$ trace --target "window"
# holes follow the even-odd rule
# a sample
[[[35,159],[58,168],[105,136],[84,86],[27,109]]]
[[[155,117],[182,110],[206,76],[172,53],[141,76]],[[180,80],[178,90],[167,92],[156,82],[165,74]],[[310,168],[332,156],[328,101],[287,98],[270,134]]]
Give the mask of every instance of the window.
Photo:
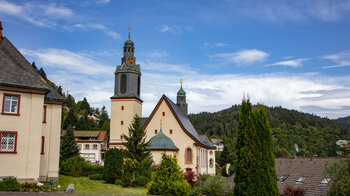
[[[89,140],[96,140],[96,138],[94,137],[90,137]]]
[[[97,150],[97,144],[94,144],[93,147],[94,150]]]
[[[189,148],[186,149],[185,158],[185,163],[187,164],[191,164],[192,162],[192,150]]]
[[[322,184],[328,184],[331,180],[331,178],[324,178],[321,183]]]
[[[43,114],[43,123],[46,123],[46,119],[47,107],[48,106],[44,105]]]
[[[123,135],[121,135],[120,137],[121,141],[123,139]]]
[[[45,140],[45,136],[42,136],[42,140],[41,143],[42,145],[41,150],[41,154],[44,154],[44,146],[45,142],[44,144]]]
[[[300,177],[296,182],[301,182],[299,183],[305,182],[303,181],[307,178],[304,176]]]
[[[124,106],[121,106],[121,110],[124,110]]]
[[[122,74],[121,79],[120,87],[120,91],[122,94],[126,93],[127,85],[127,78],[125,74]]]
[[[121,121],[121,125],[123,125],[123,121]]]
[[[19,115],[20,107],[20,95],[11,94],[7,93],[4,93],[3,96],[3,103],[2,114],[17,115]]]
[[[1,140],[0,147],[0,153],[16,153],[17,136],[17,132],[6,132],[0,131],[0,142]]]
[[[81,150],[82,149],[82,145],[80,144],[78,144],[78,149]]]
[[[85,147],[86,150],[90,149],[89,148],[89,144],[86,144]]]
[[[170,132],[170,134],[172,134],[172,133],[173,132],[171,128],[169,132]]]
[[[162,112],[162,116],[165,116],[165,112]]]
[[[158,131],[157,130],[153,131],[155,132],[156,135]]]
[[[138,78],[138,85],[137,92],[139,96],[140,94],[140,75]]]
[[[290,176],[288,175],[282,175],[278,177],[278,181],[284,181]]]
[[[212,157],[209,161],[209,165],[212,169],[213,165],[213,161]]]

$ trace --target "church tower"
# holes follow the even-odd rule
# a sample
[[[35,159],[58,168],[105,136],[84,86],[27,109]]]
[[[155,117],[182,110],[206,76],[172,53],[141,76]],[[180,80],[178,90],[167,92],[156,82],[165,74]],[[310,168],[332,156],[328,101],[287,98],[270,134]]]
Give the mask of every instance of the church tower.
[[[181,86],[179,91],[177,93],[177,101],[176,105],[178,106],[185,116],[187,116],[188,108],[187,110],[188,106],[186,102],[186,92],[183,90],[182,85],[183,80],[181,78],[180,83],[181,81]]]
[[[115,81],[114,94],[111,98],[111,112],[110,135],[110,147],[115,147],[122,148],[124,141],[123,134],[128,135],[128,128],[136,114],[140,117],[142,116],[142,102],[143,102],[140,98],[140,94],[141,76],[140,65],[136,63],[136,59],[134,55],[134,42],[130,38],[130,28],[129,30],[129,38],[124,43],[123,52],[123,56],[121,59],[121,65],[117,66],[115,73]]]

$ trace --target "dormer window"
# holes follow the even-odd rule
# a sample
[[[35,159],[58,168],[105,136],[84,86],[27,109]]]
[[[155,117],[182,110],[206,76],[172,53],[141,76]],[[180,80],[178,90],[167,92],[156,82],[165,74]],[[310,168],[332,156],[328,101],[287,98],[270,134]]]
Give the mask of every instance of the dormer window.
[[[324,178],[321,183],[322,184],[328,184],[331,180],[331,178]]]
[[[284,181],[290,176],[288,175],[282,175],[278,177],[278,181]]]
[[[299,178],[296,182],[303,183],[306,178],[306,176],[303,176]]]

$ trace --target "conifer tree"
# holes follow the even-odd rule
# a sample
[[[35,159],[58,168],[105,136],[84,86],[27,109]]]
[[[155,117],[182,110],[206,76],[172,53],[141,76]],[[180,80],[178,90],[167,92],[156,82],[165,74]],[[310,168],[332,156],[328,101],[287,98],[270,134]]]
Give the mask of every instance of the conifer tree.
[[[178,196],[189,195],[191,188],[190,184],[184,179],[184,174],[182,173],[177,161],[176,155],[173,157],[164,153],[162,156],[162,160],[160,166],[160,168],[156,171],[152,177],[152,181],[149,183],[148,190],[148,194],[155,195],[174,195]]]
[[[235,162],[235,175],[234,180],[235,184],[234,191],[234,195],[259,195],[263,194],[260,187],[256,176],[259,175],[258,161],[257,158],[261,156],[258,155],[256,141],[257,137],[256,132],[253,121],[252,106],[249,100],[244,99],[242,102],[239,119],[238,126],[237,135],[236,150],[236,154],[237,158]]]
[[[63,129],[68,129],[66,128],[70,127],[76,126],[78,120],[75,112],[74,108],[71,108],[69,111],[67,116],[63,123]]]
[[[75,138],[73,130],[70,126],[66,131],[65,135],[62,138],[61,144],[60,147],[60,160],[63,161],[64,161],[74,156],[75,156],[79,155],[79,151]]]
[[[270,126],[265,110],[263,106],[258,106],[254,113],[254,119],[255,129],[257,133],[257,139],[259,155],[260,155],[258,162],[260,171],[258,178],[259,178],[260,187],[262,188],[264,193],[269,193],[269,195],[278,195],[279,191],[277,185],[277,181],[275,165],[274,148],[274,144],[272,140],[271,130]]]
[[[144,141],[146,140],[146,133],[143,129],[141,123],[141,118],[137,115],[135,115],[132,123],[129,127],[129,132],[127,137],[124,133],[123,136],[126,141],[124,144],[125,147],[124,152],[124,156],[127,158],[135,159],[139,162],[140,162],[150,156],[151,156],[150,151],[150,150],[146,148],[148,143],[148,142]]]
[[[121,171],[122,169],[124,156],[122,151],[116,148],[111,148],[106,151],[106,152],[104,164],[103,175],[103,179],[108,182],[114,184],[116,179],[121,177]]]

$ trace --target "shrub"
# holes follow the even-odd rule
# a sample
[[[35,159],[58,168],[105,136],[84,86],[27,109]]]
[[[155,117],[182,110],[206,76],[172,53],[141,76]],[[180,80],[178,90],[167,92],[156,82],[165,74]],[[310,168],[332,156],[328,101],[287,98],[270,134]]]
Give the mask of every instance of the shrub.
[[[151,179],[152,175],[153,170],[154,172],[155,166],[153,164],[153,158],[151,157],[147,157],[140,162],[139,161],[138,167],[136,172],[136,176],[143,176],[148,178]]]
[[[210,177],[206,176],[208,175],[203,175],[198,178],[199,184],[199,186],[194,188],[191,192],[190,194],[191,196],[206,195],[216,196],[227,195],[229,194],[232,188],[231,188],[224,183],[224,178],[220,176]]]
[[[8,179],[4,179],[3,182],[0,183],[0,191],[20,191],[20,185],[16,179],[14,178],[6,178]]]
[[[122,185],[122,181],[120,179],[116,179],[115,182],[116,185]]]
[[[209,195],[209,193],[207,189],[207,187],[200,186],[196,186],[198,187],[193,188],[190,193],[190,196],[196,196]]]
[[[85,174],[89,176],[89,175],[98,174],[103,174],[103,171],[104,167],[99,165],[94,165],[88,164],[84,167],[86,168],[83,168]]]
[[[103,180],[103,175],[101,174],[91,174],[90,176],[89,174],[89,179],[94,180]]]
[[[111,183],[115,183],[116,179],[121,176],[121,171],[124,157],[122,151],[116,148],[111,148],[107,150],[105,157],[105,162],[103,172],[103,179],[108,182]]]
[[[225,190],[223,188],[223,181],[220,176],[216,176],[212,178],[207,186],[207,190],[209,194],[207,195],[216,196],[221,196]]]
[[[193,187],[193,186],[197,186],[197,182],[195,181],[194,180],[195,176],[194,172],[190,171],[189,171],[185,173],[185,177],[184,177],[187,182]]]
[[[197,177],[197,181],[199,186],[202,186],[209,180],[211,176],[207,174],[199,174]]]
[[[27,183],[20,184],[21,190],[23,192],[39,192],[43,191],[43,188],[42,183],[40,187],[39,184],[36,182],[25,182]]]
[[[167,155],[163,152],[161,164],[160,165],[160,169],[155,171],[154,175],[152,176],[152,180],[149,184],[148,189],[148,194],[155,195],[189,195],[189,193],[191,188],[190,186],[184,178],[184,174],[181,172],[180,168],[177,163],[177,159],[175,154],[173,158],[171,155]]]
[[[284,192],[279,195],[284,196],[304,196],[305,194],[305,189],[304,189],[300,187],[294,188],[291,186],[287,184],[283,191]]]
[[[87,168],[89,164],[83,158],[79,156],[75,156],[65,160],[67,161],[62,161],[60,171],[61,174],[77,177],[80,176],[86,176],[87,174],[84,170],[84,168]]]
[[[122,175],[121,173],[122,186],[124,187],[132,186],[133,176],[136,170],[137,166],[138,163],[136,159],[126,158],[124,162],[123,163],[123,167],[121,171]]]
[[[150,179],[144,176],[138,176],[138,178],[137,176],[133,182],[132,181],[132,186],[135,187],[137,186],[144,187],[147,185],[150,180]]]

